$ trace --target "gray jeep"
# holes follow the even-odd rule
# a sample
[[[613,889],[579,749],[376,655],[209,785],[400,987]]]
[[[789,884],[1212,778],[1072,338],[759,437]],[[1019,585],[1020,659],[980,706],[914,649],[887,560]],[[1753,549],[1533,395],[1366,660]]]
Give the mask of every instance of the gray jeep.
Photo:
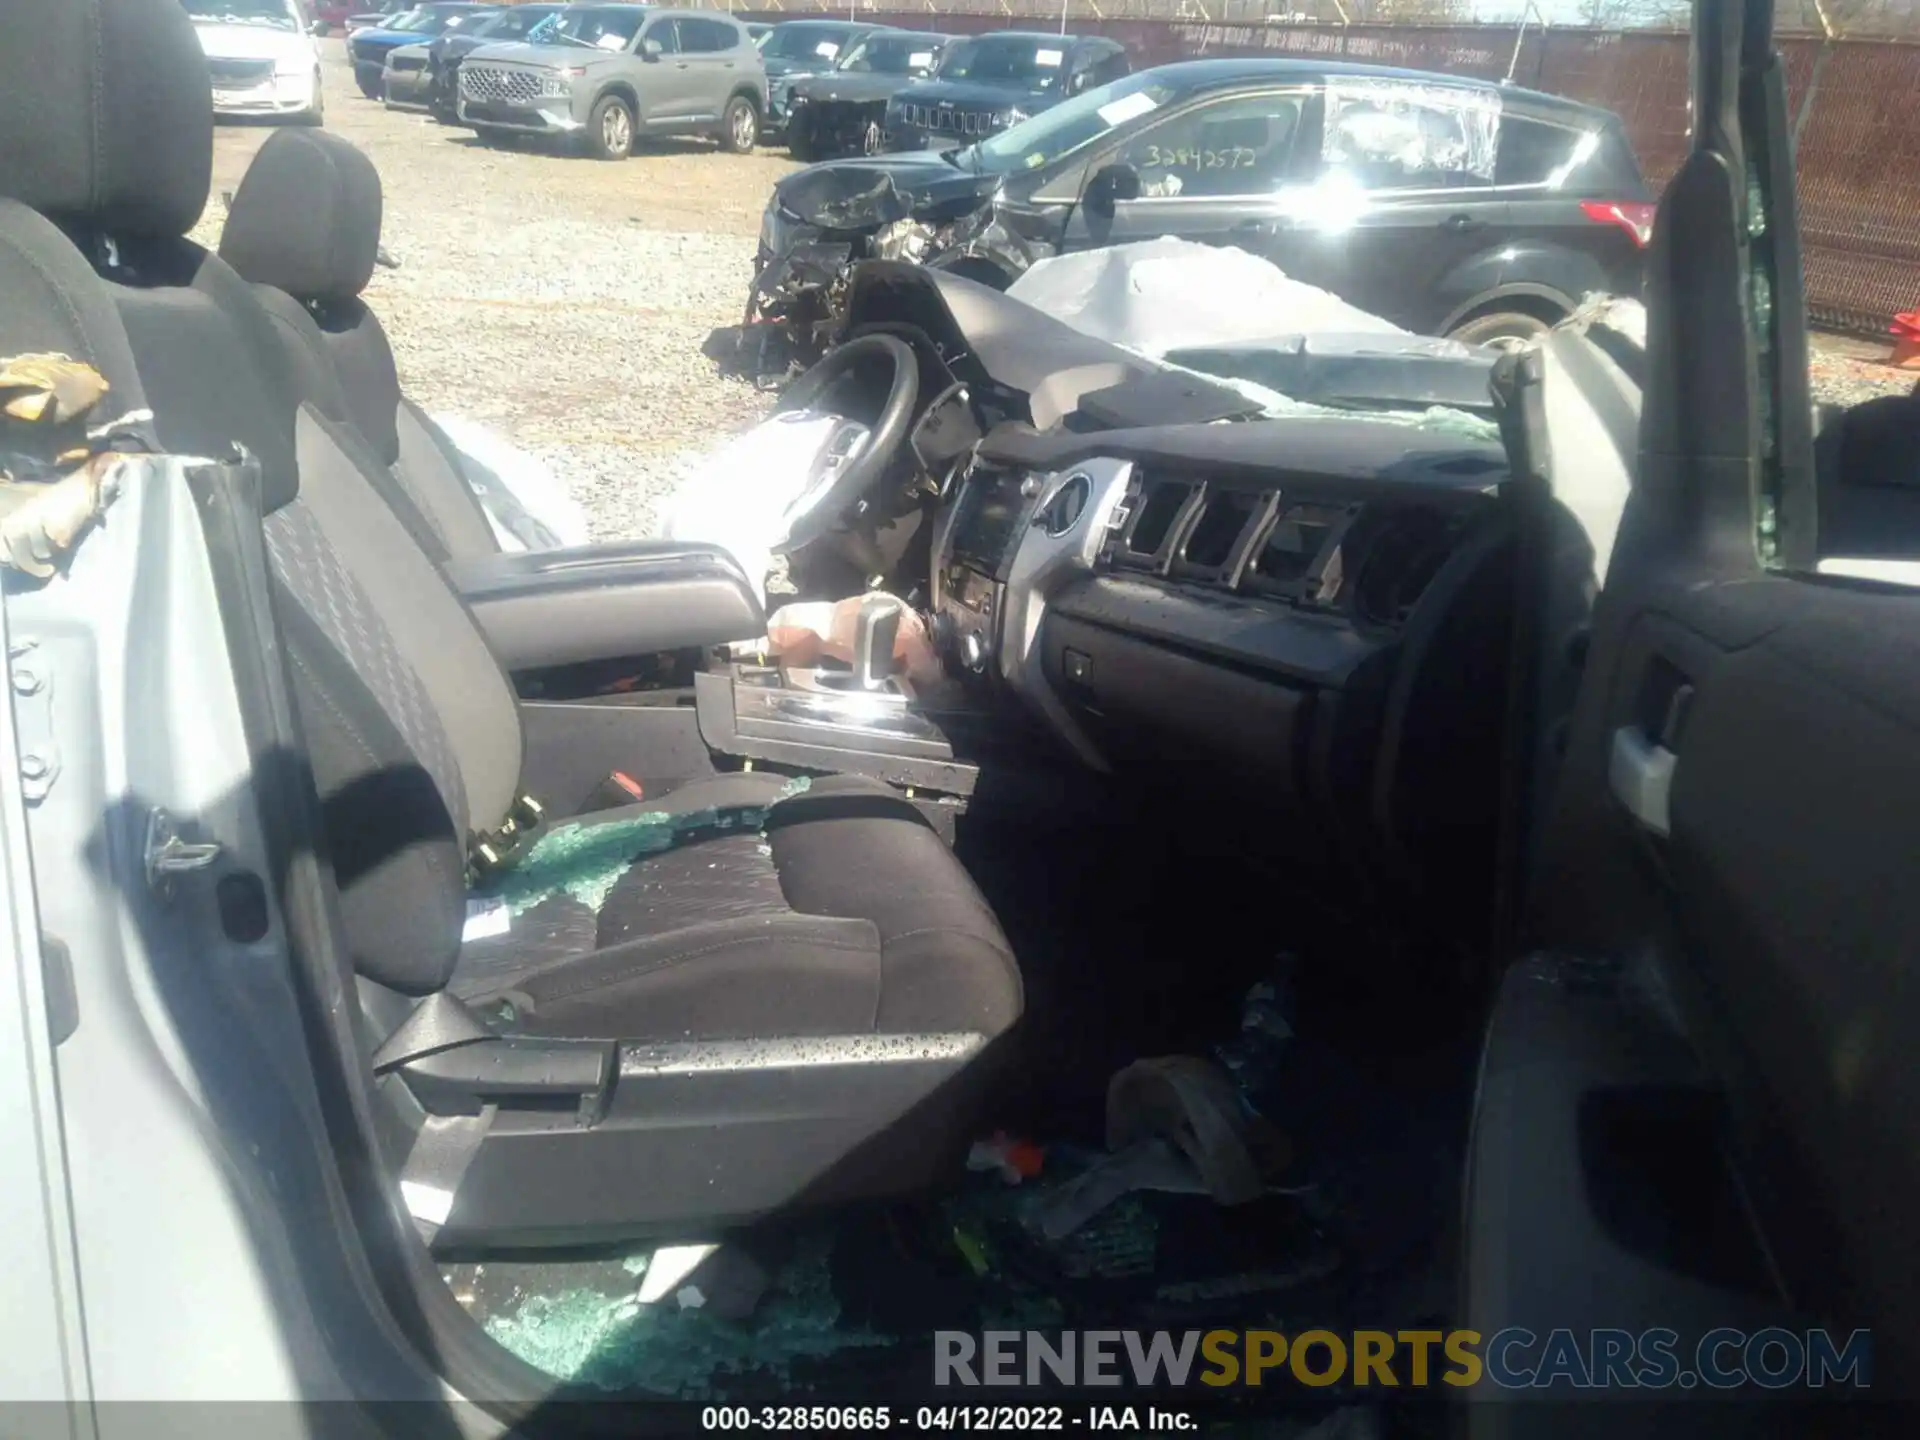
[[[744,26],[721,13],[661,9],[637,4],[571,5],[531,32],[526,42],[483,47],[460,65],[458,120],[483,135],[528,134],[580,139],[597,159],[625,159],[641,135],[715,134],[724,150],[741,154],[753,148],[768,99],[765,67]]]

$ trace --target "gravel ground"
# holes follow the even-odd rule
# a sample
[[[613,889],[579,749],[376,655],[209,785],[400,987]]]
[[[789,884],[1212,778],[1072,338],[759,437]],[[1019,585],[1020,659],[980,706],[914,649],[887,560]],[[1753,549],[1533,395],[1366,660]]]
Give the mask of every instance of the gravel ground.
[[[618,165],[525,148],[494,148],[418,112],[387,109],[358,95],[337,39],[324,41],[327,128],[365,149],[379,167],[385,186],[384,242],[400,268],[379,270],[366,295],[390,335],[404,388],[431,412],[450,412],[482,423],[545,460],[584,506],[598,539],[650,534],[656,502],[671,490],[688,462],[761,417],[769,401],[749,385],[719,376],[702,349],[712,331],[740,319],[762,207],[773,181],[792,167],[783,155],[729,156],[705,141],[663,142]],[[269,127],[222,125],[215,146],[215,199],[198,232],[204,243],[216,240],[225,209],[219,197],[235,188]]]
[[[379,270],[367,295],[390,333],[405,390],[428,408],[481,422],[546,461],[584,507],[597,539],[652,534],[656,507],[696,458],[765,414],[769,399],[746,384],[720,376],[702,349],[712,332],[739,320],[762,208],[773,181],[794,167],[783,155],[729,156],[704,140],[655,144],[624,164],[608,164],[526,148],[494,148],[418,112],[390,110],[359,96],[338,39],[324,41],[327,126],[372,156],[386,184],[384,241],[401,268]],[[1918,376],[1886,367],[1887,344],[1816,335],[1811,370],[1816,398],[1845,404],[1912,389]],[[223,203],[270,129],[246,124],[223,126],[215,139],[215,200],[197,233],[204,243],[217,243]]]

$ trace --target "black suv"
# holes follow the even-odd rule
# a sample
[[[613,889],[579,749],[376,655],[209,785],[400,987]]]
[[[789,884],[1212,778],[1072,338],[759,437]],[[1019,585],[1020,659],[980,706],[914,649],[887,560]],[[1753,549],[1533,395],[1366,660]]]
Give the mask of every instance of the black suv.
[[[883,141],[890,151],[936,148],[981,138],[1018,123],[1065,100],[1126,75],[1131,67],[1125,48],[1111,38],[1009,31],[966,37],[947,47],[934,76],[898,92],[887,105]]]
[[[1523,338],[1562,318],[1590,291],[1636,296],[1655,205],[1616,115],[1546,95],[1458,77],[1293,59],[1216,59],[1161,66],[1079,94],[1011,128],[964,147],[827,162],[785,177],[776,188],[762,233],[764,262],[823,225],[810,197],[867,192],[883,170],[934,232],[926,261],[1002,285],[1045,255],[1172,235],[1261,253],[1290,275],[1412,330],[1486,343]]]

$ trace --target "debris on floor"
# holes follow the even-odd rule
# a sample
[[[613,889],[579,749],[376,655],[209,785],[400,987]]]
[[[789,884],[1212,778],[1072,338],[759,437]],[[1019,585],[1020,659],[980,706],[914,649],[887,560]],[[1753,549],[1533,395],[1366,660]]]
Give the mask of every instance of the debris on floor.
[[[645,1283],[660,1257],[586,1262],[496,1262],[450,1267],[449,1281],[490,1337],[524,1361],[563,1381],[594,1389],[694,1400],[715,1398],[745,1376],[782,1390],[791,1385],[796,1364],[891,1344],[891,1337],[844,1321],[829,1275],[830,1233],[804,1235],[785,1264],[768,1269],[733,1246],[676,1247],[675,1270],[691,1250],[706,1252],[696,1266],[665,1287],[648,1286],[668,1303],[643,1303],[635,1278]],[[743,1309],[741,1283],[757,1277],[766,1283],[754,1304]],[[729,1256],[719,1271],[707,1269],[719,1256]]]
[[[975,1143],[971,1148],[967,1162],[968,1171],[996,1173],[1009,1184],[1015,1185],[1038,1176],[1044,1167],[1045,1153],[1043,1148],[1030,1142],[1013,1139],[1002,1132],[996,1132],[990,1139]]]

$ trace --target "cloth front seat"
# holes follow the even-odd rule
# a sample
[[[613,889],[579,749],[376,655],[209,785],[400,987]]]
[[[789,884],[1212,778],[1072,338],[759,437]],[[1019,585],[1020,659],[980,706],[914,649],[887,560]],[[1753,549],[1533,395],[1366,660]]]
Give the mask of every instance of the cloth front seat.
[[[454,560],[499,554],[499,541],[449,439],[416,403],[402,395],[390,343],[378,318],[360,297],[373,275],[379,251],[383,203],[381,181],[371,161],[346,141],[322,131],[280,129],[263,144],[231,199],[218,253],[242,278],[272,293],[263,297],[298,355],[303,398],[359,432],[375,458],[398,480],[412,512],[427,523],[432,544]]]
[[[361,436],[297,402],[286,342],[251,288],[223,262],[182,239],[205,205],[213,134],[204,55],[177,0],[18,0],[0,14],[0,193],[49,216],[91,256],[117,309],[162,442],[180,453],[220,452],[237,439],[260,458],[277,611],[341,894],[347,947],[387,1047],[430,1002],[451,992],[485,1003],[484,1018],[503,1033],[623,1042],[600,1119],[535,1106],[497,1125],[471,1166],[497,1216],[488,1234],[529,1243],[574,1243],[640,1228],[743,1219],[806,1193],[853,1165],[860,1193],[894,1193],[927,1184],[965,1141],[966,1105],[914,1099],[888,1117],[857,1086],[795,1106],[786,1093],[810,1068],[865,1074],[846,1048],[781,1049],[764,1065],[767,1043],[903,1036],[910,1056],[971,1056],[1013,1026],[1023,1005],[1019,971],[997,923],[956,859],[908,801],[872,782],[836,777],[805,786],[751,775],[695,782],[641,811],[609,811],[548,835],[533,855],[495,881],[510,927],[462,956],[470,836],[498,831],[517,803],[523,742],[515,695],[455,593],[381,495]],[[625,1048],[640,1041],[760,1045],[670,1061],[665,1092],[640,1082],[667,1062]],[[386,1088],[403,1123],[431,1137],[424,1090],[395,1093],[405,1067],[388,1066]],[[544,1191],[521,1153],[567,1177]],[[101,342],[81,332],[71,349],[98,356]],[[44,67],[60,71],[57,86],[30,83]]]

